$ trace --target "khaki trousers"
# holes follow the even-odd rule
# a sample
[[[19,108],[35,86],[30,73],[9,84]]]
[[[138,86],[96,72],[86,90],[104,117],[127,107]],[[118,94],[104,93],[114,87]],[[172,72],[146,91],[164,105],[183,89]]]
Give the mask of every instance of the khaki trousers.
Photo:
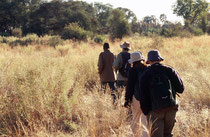
[[[147,117],[147,118],[149,122],[149,125],[152,121],[151,137],[173,137],[172,131],[176,120],[175,120],[177,109],[178,111],[178,106],[177,106],[163,110],[157,111],[151,111]]]
[[[148,135],[146,131],[147,125],[147,120],[146,116],[142,113],[142,111],[140,107],[140,102],[133,96],[131,107],[132,111],[132,115],[131,128],[133,132],[134,136],[135,137],[148,137]]]

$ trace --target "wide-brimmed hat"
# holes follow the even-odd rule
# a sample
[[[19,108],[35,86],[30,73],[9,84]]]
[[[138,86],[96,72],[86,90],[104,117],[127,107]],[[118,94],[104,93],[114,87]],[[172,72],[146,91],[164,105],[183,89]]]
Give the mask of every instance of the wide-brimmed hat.
[[[142,61],[140,60],[145,60],[145,59],[141,52],[133,52],[132,54],[131,52],[130,59],[128,61],[131,65],[133,62]]]
[[[162,58],[159,51],[157,50],[151,50],[148,52],[147,59],[146,63],[148,64],[148,61],[162,61],[165,59],[163,58]]]
[[[129,42],[125,42],[119,46],[124,49],[125,48],[129,49],[130,51],[131,47]]]

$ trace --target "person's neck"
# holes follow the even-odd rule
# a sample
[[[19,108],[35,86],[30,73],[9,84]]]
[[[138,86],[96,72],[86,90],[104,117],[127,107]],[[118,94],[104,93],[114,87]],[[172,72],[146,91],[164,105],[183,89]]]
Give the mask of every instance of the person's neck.
[[[150,63],[150,65],[157,64],[155,63],[160,63],[160,61],[154,61]]]
[[[123,49],[122,52],[128,52],[128,50]]]

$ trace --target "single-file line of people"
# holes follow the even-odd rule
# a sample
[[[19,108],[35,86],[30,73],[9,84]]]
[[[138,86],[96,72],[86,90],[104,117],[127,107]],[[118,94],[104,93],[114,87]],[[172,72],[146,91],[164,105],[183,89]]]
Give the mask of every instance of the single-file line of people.
[[[111,94],[115,103],[118,96],[118,89],[125,89],[125,100],[124,107],[131,109],[132,113],[131,128],[133,132],[134,137],[173,137],[172,131],[175,123],[176,112],[178,111],[178,104],[176,100],[176,95],[179,93],[183,93],[184,87],[182,80],[179,75],[177,71],[173,68],[167,65],[162,65],[163,58],[158,50],[150,50],[147,55],[147,59],[146,62],[144,57],[140,51],[136,51],[130,54],[131,46],[129,42],[125,42],[119,46],[122,48],[122,52],[119,53],[115,59],[114,54],[109,51],[109,44],[104,42],[104,51],[99,55],[98,68],[99,73],[101,81],[102,89],[105,90],[108,85],[111,90]],[[149,130],[149,125],[152,125],[150,131]],[[117,78],[115,78],[115,74],[117,74]]]

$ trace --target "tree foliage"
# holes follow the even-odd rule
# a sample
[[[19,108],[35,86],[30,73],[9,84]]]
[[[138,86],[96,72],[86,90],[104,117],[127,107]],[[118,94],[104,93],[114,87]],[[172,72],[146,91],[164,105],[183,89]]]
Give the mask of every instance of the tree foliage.
[[[78,23],[70,23],[69,25],[65,26],[62,36],[63,39],[71,39],[86,40],[87,38],[88,32],[84,30],[84,29],[80,27]]]
[[[195,23],[198,18],[202,15],[202,13],[206,12],[206,11],[208,7],[208,2],[207,4],[206,0],[177,0],[175,4],[173,6],[173,12],[179,16],[183,17],[186,20],[190,22],[190,24],[191,24]]]
[[[25,36],[28,34],[35,34],[39,36],[50,35],[58,35],[63,37],[61,38],[67,38],[63,35],[71,32],[70,30],[76,33],[85,32],[90,32],[91,36],[89,37],[93,38],[97,36],[106,35],[110,35],[112,39],[118,38],[121,39],[125,36],[135,33],[139,33],[141,35],[151,36],[156,35],[161,35],[161,31],[164,29],[168,29],[173,26],[167,19],[165,14],[160,15],[159,19],[152,15],[145,16],[142,20],[138,20],[135,14],[129,9],[120,7],[116,8],[109,4],[95,3],[90,4],[83,1],[61,0],[0,0],[0,35],[8,36],[12,35],[20,37],[21,36]],[[179,16],[182,16],[185,20],[185,25],[189,30],[189,32],[210,32],[209,19],[209,13],[207,10],[207,5],[206,1],[198,0],[177,0],[177,2],[173,8],[174,12]],[[73,25],[75,29],[71,28]],[[79,39],[79,37],[73,37]],[[75,32],[76,29],[78,32]]]
[[[113,39],[117,38],[122,39],[123,37],[124,36],[129,35],[130,31],[130,27],[128,21],[127,19],[126,21],[126,17],[125,13],[118,9],[114,9],[112,12],[112,15],[109,20],[109,25],[111,37]]]

